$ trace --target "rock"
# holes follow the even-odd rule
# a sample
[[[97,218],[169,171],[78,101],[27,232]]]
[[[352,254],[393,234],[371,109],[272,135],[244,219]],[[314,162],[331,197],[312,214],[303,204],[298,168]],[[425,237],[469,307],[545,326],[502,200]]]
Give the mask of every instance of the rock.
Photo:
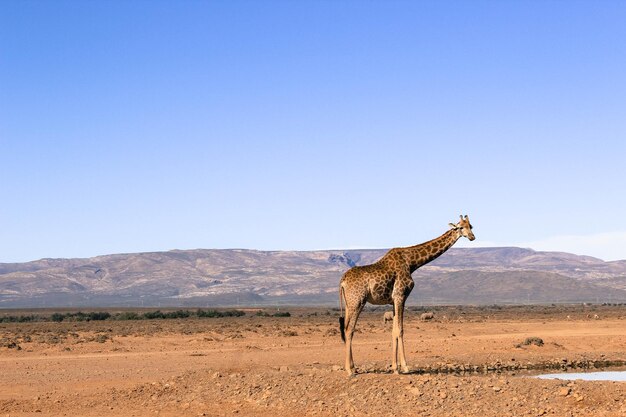
[[[544,345],[544,341],[541,338],[537,337],[528,337],[520,344],[518,346],[522,345],[523,346],[533,345],[538,346],[540,347]]]
[[[287,366],[283,365],[284,366],[280,366],[279,369],[280,372],[288,372],[289,370],[289,368]]]
[[[339,371],[343,368],[342,367],[338,365],[334,365],[331,367],[332,371]]]
[[[564,397],[570,394],[571,390],[569,387],[561,387],[558,391],[558,395]]]
[[[446,399],[448,395],[447,394],[445,391],[443,391],[439,393],[439,397],[442,399]]]
[[[434,313],[432,312],[426,312],[420,315],[420,319],[423,321],[429,321],[434,319]]]
[[[493,389],[494,392],[500,392],[502,389],[499,387],[498,386],[494,386]]]

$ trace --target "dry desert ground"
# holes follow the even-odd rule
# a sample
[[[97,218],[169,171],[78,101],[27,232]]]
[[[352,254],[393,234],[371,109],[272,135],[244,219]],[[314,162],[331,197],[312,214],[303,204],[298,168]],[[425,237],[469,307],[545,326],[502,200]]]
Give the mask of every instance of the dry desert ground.
[[[358,375],[349,379],[343,370],[344,348],[338,333],[338,311],[331,309],[280,308],[290,312],[290,317],[259,317],[252,308],[242,317],[73,322],[0,323],[0,416],[396,416],[626,416],[626,382],[599,382],[544,380],[531,377],[544,369],[568,369],[623,365],[626,360],[626,306],[434,307],[435,319],[425,322],[419,318],[424,309],[408,310],[405,320],[405,344],[411,373],[400,375],[391,374],[391,325],[383,323],[383,310],[363,312],[353,346]],[[523,344],[528,338],[542,338],[543,345]]]

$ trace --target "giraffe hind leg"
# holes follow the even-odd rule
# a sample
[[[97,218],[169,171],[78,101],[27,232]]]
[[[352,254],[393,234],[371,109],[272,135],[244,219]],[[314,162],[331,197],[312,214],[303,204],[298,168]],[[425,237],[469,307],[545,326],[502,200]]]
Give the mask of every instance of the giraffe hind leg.
[[[394,324],[392,332],[392,344],[393,348],[392,357],[392,368],[395,373],[399,373],[398,364],[402,369],[402,373],[408,373],[409,371],[406,361],[403,338],[403,317],[405,300],[401,299],[394,303]]]
[[[349,376],[355,375],[355,367],[353,359],[352,348],[352,340],[358,317],[364,306],[364,302],[362,302],[357,305],[351,308],[347,306],[346,313],[347,323],[345,327],[346,341],[346,352],[345,369]]]

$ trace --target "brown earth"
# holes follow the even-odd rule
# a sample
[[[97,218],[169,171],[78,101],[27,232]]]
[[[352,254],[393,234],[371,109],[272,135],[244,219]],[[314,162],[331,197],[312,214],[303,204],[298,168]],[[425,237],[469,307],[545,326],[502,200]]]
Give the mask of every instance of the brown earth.
[[[626,382],[597,382],[542,380],[530,377],[541,368],[572,368],[624,364],[626,360],[626,306],[532,307],[501,308],[436,308],[434,321],[420,321],[421,311],[408,311],[405,323],[405,342],[411,374],[399,375],[390,374],[391,350],[390,324],[383,324],[382,310],[363,312],[355,338],[354,353],[359,375],[349,379],[342,369],[344,349],[337,331],[337,311],[321,309],[289,309],[292,317],[256,317],[250,310],[245,317],[162,320],[38,323],[0,323],[0,416],[58,415],[73,416],[273,416],[410,416],[626,416]],[[531,336],[543,339],[543,346],[522,343]]]

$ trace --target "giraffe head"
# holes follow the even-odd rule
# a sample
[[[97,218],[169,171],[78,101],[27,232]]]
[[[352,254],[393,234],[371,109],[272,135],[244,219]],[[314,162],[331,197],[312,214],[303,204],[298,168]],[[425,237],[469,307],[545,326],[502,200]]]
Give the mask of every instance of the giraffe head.
[[[461,235],[467,238],[472,242],[475,238],[475,237],[472,231],[472,226],[467,215],[460,215],[460,220],[457,224],[451,223],[449,224],[452,229],[459,231]]]

